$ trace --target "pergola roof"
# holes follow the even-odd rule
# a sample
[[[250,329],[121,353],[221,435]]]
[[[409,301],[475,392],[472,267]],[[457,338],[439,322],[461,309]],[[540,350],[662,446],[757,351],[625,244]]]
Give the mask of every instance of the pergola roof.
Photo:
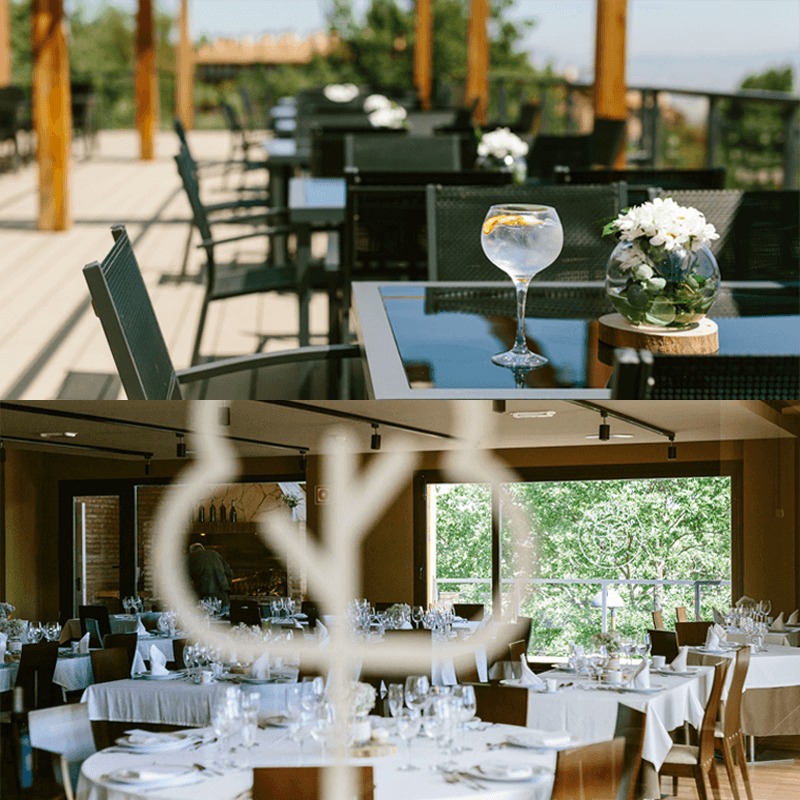
[[[195,64],[238,64],[242,65],[261,64],[307,64],[315,55],[326,56],[330,54],[339,42],[339,37],[320,32],[302,40],[293,32],[287,32],[277,37],[266,34],[254,42],[249,36],[242,40],[220,38],[210,43],[200,45],[195,52]]]

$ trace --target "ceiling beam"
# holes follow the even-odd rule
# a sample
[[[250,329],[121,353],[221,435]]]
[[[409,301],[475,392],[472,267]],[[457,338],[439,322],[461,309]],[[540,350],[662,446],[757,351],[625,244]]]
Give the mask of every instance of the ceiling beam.
[[[588,401],[568,400],[572,404],[612,417],[641,428],[665,437],[672,440],[677,436],[675,432],[647,422],[623,413]]]

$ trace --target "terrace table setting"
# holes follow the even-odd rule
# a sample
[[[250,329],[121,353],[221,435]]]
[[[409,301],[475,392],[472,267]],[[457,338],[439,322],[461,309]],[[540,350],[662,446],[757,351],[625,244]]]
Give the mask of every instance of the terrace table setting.
[[[549,800],[552,788],[555,754],[553,749],[537,750],[503,748],[490,752],[489,747],[516,736],[524,736],[526,730],[515,726],[485,724],[464,732],[466,752],[447,757],[448,771],[436,769],[437,759],[429,740],[413,739],[410,750],[411,761],[418,769],[414,771],[399,771],[407,759],[405,743],[390,734],[390,740],[398,743],[397,753],[378,757],[348,759],[351,766],[372,766],[376,800],[444,800],[448,798],[479,797],[483,800]],[[192,743],[181,749],[147,753],[123,753],[116,750],[97,753],[83,763],[77,791],[77,800],[132,800],[150,795],[177,800],[194,800],[200,790],[203,796],[223,800],[248,797],[253,781],[252,767],[298,766],[298,745],[288,739],[286,731],[281,729],[258,730],[254,747],[245,750],[238,747],[233,755],[234,767],[218,771],[214,762],[215,744],[195,748]],[[171,788],[153,789],[146,781],[125,783],[110,779],[115,776],[125,778],[118,770],[129,770],[128,776],[159,766],[172,768],[175,783]],[[331,763],[330,759],[323,761],[319,745],[312,740],[304,747],[303,766],[316,766]]]

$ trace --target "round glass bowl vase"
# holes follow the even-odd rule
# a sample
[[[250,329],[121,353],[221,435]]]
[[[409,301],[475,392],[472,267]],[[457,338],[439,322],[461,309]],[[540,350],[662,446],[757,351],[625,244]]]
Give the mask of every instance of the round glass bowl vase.
[[[714,303],[719,293],[720,274],[717,262],[711,250],[704,245],[694,252],[677,246],[670,252],[637,239],[636,243],[621,240],[612,252],[607,265],[606,278],[606,291],[616,310],[631,324],[648,327],[679,330],[696,327]],[[646,257],[646,264],[637,257],[637,252],[643,252]]]

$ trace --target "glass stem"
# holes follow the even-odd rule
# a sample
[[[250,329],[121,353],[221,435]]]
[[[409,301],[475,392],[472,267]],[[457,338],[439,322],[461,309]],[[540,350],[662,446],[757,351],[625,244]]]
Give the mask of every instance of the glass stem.
[[[515,278],[514,281],[516,291],[518,323],[516,340],[513,351],[518,352],[527,352],[528,350],[525,339],[524,332],[524,326],[527,292],[529,280]]]

